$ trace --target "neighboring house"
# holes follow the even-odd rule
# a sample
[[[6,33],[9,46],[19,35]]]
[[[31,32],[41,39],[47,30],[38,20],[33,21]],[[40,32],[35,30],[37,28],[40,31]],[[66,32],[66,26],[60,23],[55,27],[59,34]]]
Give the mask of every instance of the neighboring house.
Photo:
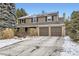
[[[36,15],[26,16],[25,16],[18,18],[18,22],[17,29],[18,31],[20,28],[24,28],[23,29],[26,33],[28,29],[31,28],[35,28],[37,31],[38,36],[64,36],[65,34],[65,30],[64,17],[59,17],[59,13],[57,12],[53,13],[45,13]]]

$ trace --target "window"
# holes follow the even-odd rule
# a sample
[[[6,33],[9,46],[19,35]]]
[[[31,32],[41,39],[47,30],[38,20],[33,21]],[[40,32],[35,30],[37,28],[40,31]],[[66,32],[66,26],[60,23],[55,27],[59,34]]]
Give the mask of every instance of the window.
[[[21,24],[21,19],[19,19],[19,23]]]
[[[51,22],[52,20],[52,16],[47,16],[47,22]]]
[[[45,20],[47,23],[47,16],[45,16]]]
[[[22,23],[26,23],[26,20],[24,19],[22,19]]]
[[[24,23],[26,23],[26,19],[24,19]]]
[[[32,18],[31,22],[35,23],[38,22],[37,18],[35,17],[33,18]]]
[[[31,18],[31,22],[33,22],[33,18]]]
[[[24,19],[22,19],[22,23],[24,23]]]
[[[52,16],[52,22],[54,20],[54,16]]]

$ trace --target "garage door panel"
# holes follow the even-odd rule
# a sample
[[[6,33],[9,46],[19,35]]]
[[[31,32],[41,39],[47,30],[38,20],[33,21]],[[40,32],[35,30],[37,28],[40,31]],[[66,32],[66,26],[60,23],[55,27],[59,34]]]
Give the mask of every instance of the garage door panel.
[[[40,36],[49,36],[49,31],[48,27],[41,27],[40,26],[39,31]]]
[[[62,27],[51,27],[51,35],[54,36],[61,36],[62,34]]]

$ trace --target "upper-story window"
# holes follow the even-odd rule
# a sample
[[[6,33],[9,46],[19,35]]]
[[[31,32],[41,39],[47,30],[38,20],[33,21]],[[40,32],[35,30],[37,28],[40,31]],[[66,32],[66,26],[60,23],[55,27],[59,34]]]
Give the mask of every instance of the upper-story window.
[[[52,22],[54,20],[54,16],[52,16]]]
[[[21,19],[18,19],[18,20],[21,25]]]
[[[51,22],[55,19],[54,18],[53,16],[47,16],[47,22]]]
[[[52,20],[52,16],[47,16],[47,22],[51,22]]]
[[[26,23],[26,19],[20,19],[20,25],[22,23]]]
[[[35,23],[39,21],[38,20],[36,17],[33,17],[31,21],[31,22]]]
[[[23,18],[22,23],[26,23],[26,19],[24,19]]]

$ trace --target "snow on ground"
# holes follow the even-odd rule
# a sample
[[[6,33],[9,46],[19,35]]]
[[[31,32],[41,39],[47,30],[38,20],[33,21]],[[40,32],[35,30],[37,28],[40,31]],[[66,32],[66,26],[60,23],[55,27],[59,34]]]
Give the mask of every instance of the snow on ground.
[[[29,40],[33,41],[36,41],[42,39],[40,38],[44,38],[45,37],[39,37],[37,36],[33,37],[35,36],[31,37],[27,36],[26,38],[22,38],[21,36],[21,38],[15,37],[11,39],[1,39],[0,42],[0,48],[13,44],[24,40],[28,40],[31,41]],[[45,40],[43,39],[41,40]],[[46,36],[46,38],[47,38],[47,37]],[[28,43],[29,43],[30,42],[28,42]]]
[[[29,37],[23,38],[13,37],[15,38],[9,39],[1,39],[0,42],[0,48],[13,44],[24,40],[29,40]]]
[[[60,55],[63,56],[79,56],[79,43],[73,42],[69,36],[65,36],[67,37],[64,37],[64,41],[62,47],[64,48],[60,51]],[[26,38],[17,38],[17,37],[10,39],[0,40],[0,48],[2,48],[2,47],[10,45],[24,40],[30,40],[26,42],[29,42],[27,44],[30,42],[38,42],[34,44],[36,44],[41,42],[40,39],[43,40],[47,40],[44,38],[50,38],[48,37],[31,37],[27,36]],[[49,42],[46,44],[50,43],[52,42]]]
[[[61,56],[79,56],[79,43],[78,43],[71,41],[70,37],[68,36],[67,35],[64,39],[63,50],[61,53]]]
[[[11,39],[7,39],[5,40],[0,40],[0,48],[1,48],[8,45],[16,43],[21,41],[23,40]]]

